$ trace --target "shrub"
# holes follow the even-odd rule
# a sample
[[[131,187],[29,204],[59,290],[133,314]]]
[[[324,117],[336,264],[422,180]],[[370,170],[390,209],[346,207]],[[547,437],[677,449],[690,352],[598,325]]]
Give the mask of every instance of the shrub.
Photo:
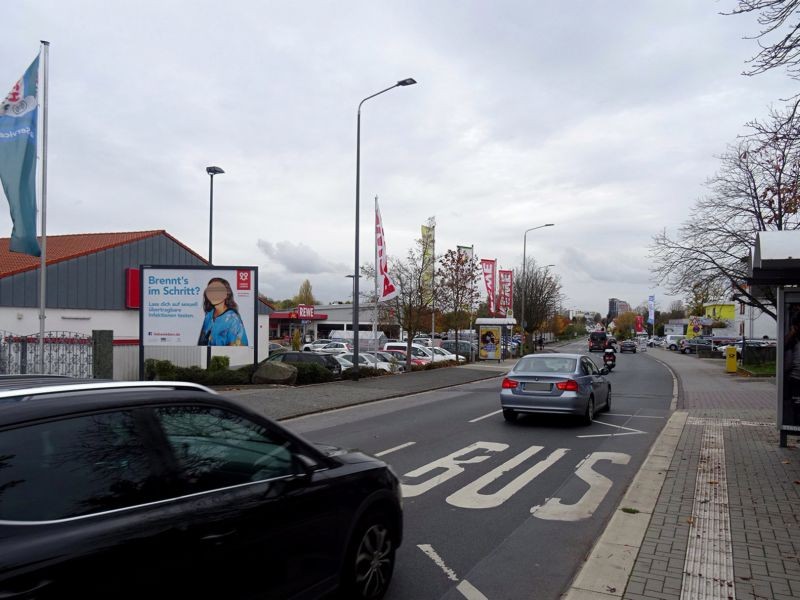
[[[176,368],[169,360],[156,360],[154,363],[154,367],[156,379],[163,381],[174,381],[176,378]]]
[[[230,365],[230,356],[213,356],[210,363],[209,370],[212,371],[218,371],[220,370],[229,369]]]
[[[321,365],[314,363],[287,362],[286,364],[290,364],[297,368],[297,374],[296,385],[300,385],[329,382],[333,380],[333,373]]]
[[[375,368],[362,366],[359,370],[359,378],[379,377],[390,373],[383,370]],[[342,372],[342,379],[350,380],[354,379],[355,372],[353,368],[349,368]]]
[[[144,371],[145,380],[150,381],[154,380],[156,377],[156,365],[157,359],[145,359],[145,373]]]
[[[456,361],[446,360],[448,361],[437,361],[428,363],[424,366],[425,370],[431,370],[455,366],[457,365]]]
[[[240,385],[249,384],[252,371],[252,365],[234,370],[225,369],[213,370],[206,370],[197,366],[187,367],[175,367],[175,377],[177,380],[195,383],[210,386],[233,385]]]

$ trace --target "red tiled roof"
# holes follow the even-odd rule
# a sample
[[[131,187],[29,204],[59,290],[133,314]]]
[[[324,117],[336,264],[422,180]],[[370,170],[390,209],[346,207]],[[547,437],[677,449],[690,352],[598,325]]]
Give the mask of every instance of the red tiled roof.
[[[47,251],[46,264],[50,265],[83,256],[144,239],[164,235],[206,263],[204,258],[163,230],[110,233],[94,233],[59,235],[47,236]],[[10,238],[0,238],[0,278],[39,268],[41,258],[9,251]]]

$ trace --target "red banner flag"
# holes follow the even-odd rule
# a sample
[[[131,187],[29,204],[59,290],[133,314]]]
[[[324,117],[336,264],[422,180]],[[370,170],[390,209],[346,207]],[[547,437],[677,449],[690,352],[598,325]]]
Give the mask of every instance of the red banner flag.
[[[392,299],[399,294],[394,283],[388,274],[388,259],[381,217],[376,197],[375,231],[376,237],[377,259],[377,263],[376,267],[379,286],[379,301],[387,301]]]
[[[481,265],[488,298],[488,309],[490,314],[494,315],[496,311],[495,300],[495,277],[496,259],[481,259]]]

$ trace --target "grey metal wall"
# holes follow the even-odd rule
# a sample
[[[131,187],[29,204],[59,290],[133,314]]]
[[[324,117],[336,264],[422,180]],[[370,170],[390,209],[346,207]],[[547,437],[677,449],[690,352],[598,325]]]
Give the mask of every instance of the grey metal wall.
[[[164,235],[158,235],[88,255],[64,261],[47,267],[47,308],[72,309],[107,309],[118,310],[125,309],[125,268],[137,268],[142,264],[165,265],[204,265],[203,261]],[[0,279],[0,307],[38,307],[39,273],[38,269]]]

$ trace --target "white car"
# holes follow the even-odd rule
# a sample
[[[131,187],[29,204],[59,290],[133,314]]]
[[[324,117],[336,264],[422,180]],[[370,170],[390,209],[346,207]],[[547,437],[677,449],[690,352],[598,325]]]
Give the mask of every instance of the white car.
[[[433,352],[433,362],[444,361],[452,361],[460,363],[466,362],[466,358],[462,356],[454,354],[450,352],[439,347],[433,347],[429,349]]]
[[[392,365],[387,362],[376,360],[375,356],[371,354],[365,354],[359,353],[359,365],[383,370],[389,372],[393,372]],[[353,363],[354,356],[352,353],[346,353],[341,355],[341,357]]]
[[[341,365],[342,372],[343,371],[352,367],[353,367],[353,363],[351,361],[344,358],[339,354],[332,354],[333,358]]]
[[[331,340],[325,339],[319,339],[312,342],[302,345],[301,350],[304,351],[319,351],[323,347],[331,342]]]
[[[331,342],[320,348],[317,352],[331,354],[343,353],[352,352],[352,346],[345,342]]]

